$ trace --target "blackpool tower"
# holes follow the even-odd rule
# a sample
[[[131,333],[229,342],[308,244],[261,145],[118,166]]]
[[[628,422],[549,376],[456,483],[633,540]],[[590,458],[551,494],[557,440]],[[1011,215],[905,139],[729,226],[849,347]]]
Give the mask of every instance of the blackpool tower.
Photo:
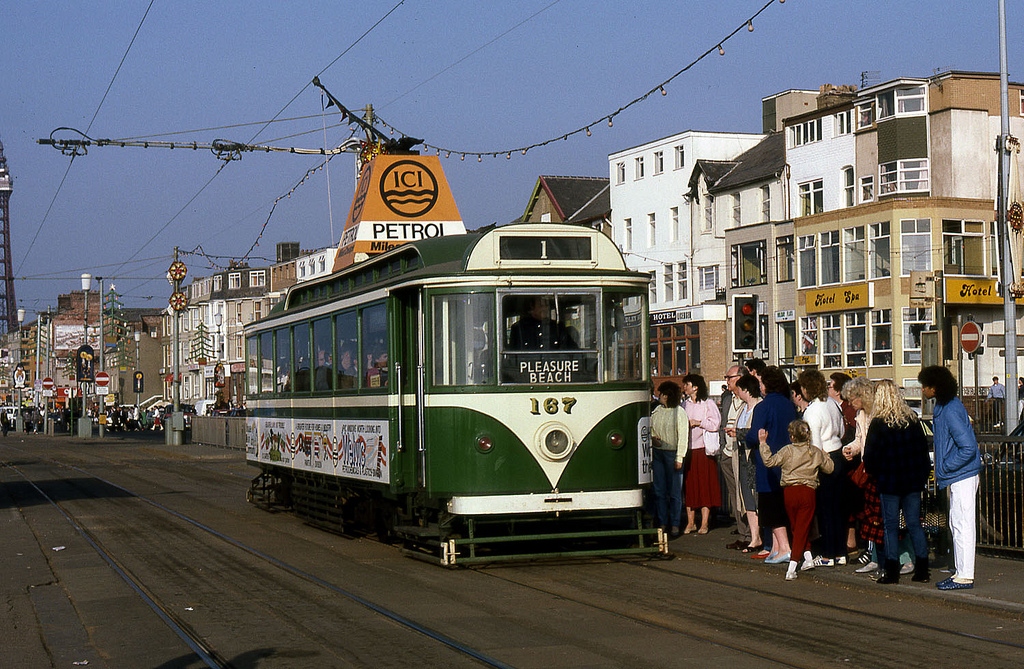
[[[13,261],[11,252],[9,203],[13,182],[8,170],[2,142],[0,142],[0,257],[0,270],[3,274],[0,280],[0,331],[7,332],[12,332],[18,329],[19,325],[17,319],[17,304],[15,295]]]

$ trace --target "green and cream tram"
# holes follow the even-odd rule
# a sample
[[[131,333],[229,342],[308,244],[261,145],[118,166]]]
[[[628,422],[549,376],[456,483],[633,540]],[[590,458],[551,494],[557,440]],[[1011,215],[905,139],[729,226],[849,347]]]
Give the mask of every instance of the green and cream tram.
[[[601,232],[575,226],[518,224],[476,233],[413,242],[326,277],[294,286],[270,315],[247,329],[247,460],[261,470],[249,493],[255,501],[287,503],[310,521],[343,529],[362,527],[439,557],[444,564],[553,555],[664,553],[668,547],[659,530],[642,527],[643,484],[650,480],[648,367],[646,360],[648,275],[627,270],[617,247]]]

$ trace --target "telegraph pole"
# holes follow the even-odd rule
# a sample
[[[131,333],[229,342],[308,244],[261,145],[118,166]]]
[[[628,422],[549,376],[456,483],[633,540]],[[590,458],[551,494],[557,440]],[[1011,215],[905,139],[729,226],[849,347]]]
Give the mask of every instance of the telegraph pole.
[[[997,228],[1002,240],[1001,248],[1003,253],[1002,274],[1005,330],[1004,339],[1005,384],[1006,389],[1004,427],[1004,434],[1008,434],[1017,426],[1018,416],[1016,309],[1015,297],[1010,289],[1020,275],[1022,268],[1012,266],[1009,231],[1007,222],[1008,196],[1008,178],[1010,173],[1008,95],[1008,73],[1006,35],[1005,0],[998,1],[999,24],[1000,95],[1001,105],[1001,129],[997,148],[999,152],[997,211]]]

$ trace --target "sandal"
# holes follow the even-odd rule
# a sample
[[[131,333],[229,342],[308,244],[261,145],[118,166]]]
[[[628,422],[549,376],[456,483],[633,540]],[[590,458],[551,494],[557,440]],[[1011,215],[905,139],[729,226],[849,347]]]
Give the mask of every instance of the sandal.
[[[759,560],[763,560],[767,558],[771,555],[770,551],[766,550],[767,549],[763,549],[759,551],[750,555],[750,559]]]
[[[749,545],[743,548],[742,549],[742,553],[752,553],[759,552],[763,549],[763,544],[753,545],[753,546]]]

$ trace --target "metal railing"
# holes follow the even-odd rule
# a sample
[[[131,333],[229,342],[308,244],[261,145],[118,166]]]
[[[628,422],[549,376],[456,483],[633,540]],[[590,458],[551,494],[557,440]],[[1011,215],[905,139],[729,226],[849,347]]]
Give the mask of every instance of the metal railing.
[[[1024,438],[981,435],[978,440],[983,462],[983,469],[980,477],[978,511],[978,546],[1024,556]]]

